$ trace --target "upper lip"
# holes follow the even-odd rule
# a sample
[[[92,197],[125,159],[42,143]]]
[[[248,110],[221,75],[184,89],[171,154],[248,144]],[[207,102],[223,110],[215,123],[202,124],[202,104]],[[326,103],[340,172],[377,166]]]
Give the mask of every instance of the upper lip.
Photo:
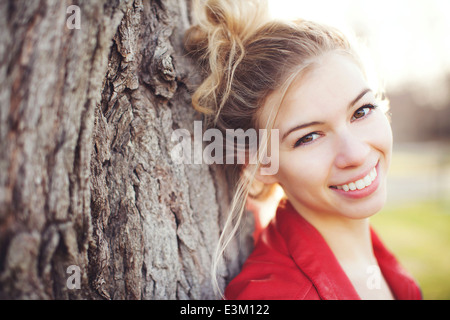
[[[345,185],[350,183],[355,182],[361,179],[362,179],[368,175],[372,169],[377,167],[378,163],[375,165],[370,167],[357,176],[351,179],[346,182],[338,184],[331,185],[334,186],[340,186]]]

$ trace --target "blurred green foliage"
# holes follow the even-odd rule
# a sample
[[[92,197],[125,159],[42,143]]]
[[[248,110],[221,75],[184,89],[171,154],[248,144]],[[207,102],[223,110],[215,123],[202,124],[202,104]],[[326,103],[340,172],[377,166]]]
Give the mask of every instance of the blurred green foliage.
[[[440,200],[423,200],[395,206],[389,205],[379,213],[371,218],[372,225],[380,236],[385,244],[396,256],[400,262],[417,281],[422,290],[423,298],[427,300],[445,300],[450,299],[450,198]]]

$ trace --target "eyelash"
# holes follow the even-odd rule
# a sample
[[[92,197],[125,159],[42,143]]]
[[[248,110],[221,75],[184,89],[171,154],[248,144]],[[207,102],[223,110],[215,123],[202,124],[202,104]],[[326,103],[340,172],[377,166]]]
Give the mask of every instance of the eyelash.
[[[372,111],[377,108],[377,106],[373,104],[368,104],[364,105],[357,110],[356,111],[352,117],[352,119],[353,121],[365,118],[366,117],[369,115],[370,115],[371,111]],[[357,118],[353,120],[354,116],[357,112],[361,110],[365,109],[368,108],[371,110],[369,112],[362,117],[361,118]]]
[[[352,121],[357,121],[365,118],[371,114],[371,112],[377,108],[377,106],[372,104],[366,104],[361,107],[357,110],[355,112],[352,117]],[[305,142],[304,141],[305,139],[310,137],[314,135],[322,136],[323,135],[317,132],[313,132],[306,135],[299,139],[294,143],[293,148],[296,148],[300,146],[304,146],[309,144],[315,141],[315,139],[311,141]],[[366,114],[359,118],[355,118],[355,114],[360,111],[366,109],[370,109]]]

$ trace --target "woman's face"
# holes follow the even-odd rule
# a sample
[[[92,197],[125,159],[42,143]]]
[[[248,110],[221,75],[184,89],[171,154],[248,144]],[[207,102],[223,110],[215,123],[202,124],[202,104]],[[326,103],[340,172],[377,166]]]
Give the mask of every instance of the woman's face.
[[[319,214],[323,217],[330,215],[355,219],[368,217],[379,211],[385,203],[386,195],[386,177],[390,161],[392,145],[392,134],[389,121],[369,87],[359,67],[348,57],[334,53],[324,56],[319,63],[292,84],[285,97],[275,123],[275,129],[279,129],[280,144],[279,153],[279,170],[274,176],[258,176],[265,183],[280,183],[293,206],[302,214]],[[269,97],[259,120],[265,122],[268,106],[279,97],[280,93],[276,92]]]

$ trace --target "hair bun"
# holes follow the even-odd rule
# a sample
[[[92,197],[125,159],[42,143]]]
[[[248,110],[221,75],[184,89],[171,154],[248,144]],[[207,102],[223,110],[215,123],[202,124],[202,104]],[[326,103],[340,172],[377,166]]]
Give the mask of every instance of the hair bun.
[[[245,43],[254,33],[258,28],[268,21],[267,0],[196,0],[193,7],[194,25],[186,31],[184,42],[186,51],[203,65],[208,76],[198,92],[193,97],[193,105],[199,111],[206,114],[216,114],[217,117],[229,93],[230,83],[235,69],[245,53]]]
[[[266,1],[260,0],[244,0],[246,1],[238,0],[207,0],[205,11],[208,22],[212,25],[220,27],[225,27],[233,36],[244,37],[249,34],[264,21],[266,21],[268,11],[267,10],[267,5]]]
[[[195,0],[193,5],[194,25],[185,33],[185,47],[188,52],[195,55],[199,53],[206,54],[209,48],[216,46],[230,46],[235,41],[241,42],[246,40],[259,26],[268,20],[268,9],[266,0]]]
[[[203,29],[198,25],[196,25],[191,27],[186,31],[184,41],[184,46],[187,52],[195,58],[198,59],[202,59],[207,50],[208,46],[208,36],[204,29]]]

